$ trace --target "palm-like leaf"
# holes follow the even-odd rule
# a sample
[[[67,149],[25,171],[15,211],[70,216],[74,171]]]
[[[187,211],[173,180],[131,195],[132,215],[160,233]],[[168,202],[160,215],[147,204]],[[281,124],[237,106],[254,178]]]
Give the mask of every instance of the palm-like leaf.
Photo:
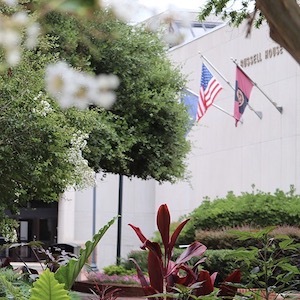
[[[66,290],[70,290],[81,270],[94,250],[101,239],[106,232],[111,226],[115,221],[118,217],[114,217],[113,219],[109,221],[106,225],[101,228],[97,234],[95,234],[92,241],[87,241],[85,244],[85,249],[81,249],[79,258],[70,260],[67,265],[61,267],[55,272],[55,277],[59,282],[64,284]]]

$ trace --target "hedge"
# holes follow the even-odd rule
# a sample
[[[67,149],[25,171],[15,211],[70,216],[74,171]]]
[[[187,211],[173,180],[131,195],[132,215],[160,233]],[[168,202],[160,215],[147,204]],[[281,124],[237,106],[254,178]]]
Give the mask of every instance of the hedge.
[[[196,240],[204,244],[209,249],[236,249],[240,247],[245,247],[247,248],[251,246],[256,246],[258,242],[254,239],[244,240],[238,240],[237,237],[229,232],[230,228],[226,229],[216,230],[196,230],[195,236],[195,240]],[[285,235],[291,238],[296,242],[300,243],[300,228],[295,226],[279,226],[273,230],[270,234],[271,236],[280,235]],[[244,231],[249,232],[257,231],[257,228],[252,228],[247,226],[243,226],[245,227],[234,228],[240,231]]]
[[[200,265],[204,268],[202,269],[208,270],[211,274],[218,271],[217,283],[225,279],[231,272],[237,268],[241,268],[243,276],[243,281],[247,281],[248,271],[246,266],[241,263],[236,263],[234,258],[230,258],[226,256],[234,251],[232,250],[207,250],[205,253],[206,261]],[[138,250],[140,251],[133,251],[128,254],[128,258],[122,262],[123,267],[129,270],[134,267],[133,263],[128,259],[133,257],[138,263],[144,273],[147,273],[147,261],[148,251]],[[184,250],[182,249],[175,249],[173,257],[174,261]],[[190,260],[190,264],[193,265],[199,260],[199,257],[195,257]]]
[[[215,230],[219,229],[239,227],[247,225],[248,226],[260,228],[273,225],[280,225],[299,226],[300,222],[300,197],[296,194],[292,185],[290,190],[287,194],[278,189],[274,194],[259,191],[250,193],[244,193],[237,197],[233,192],[229,192],[225,198],[216,199],[212,201],[206,200],[188,216],[191,220],[187,224],[178,240],[178,244],[188,244],[195,240],[195,230]]]

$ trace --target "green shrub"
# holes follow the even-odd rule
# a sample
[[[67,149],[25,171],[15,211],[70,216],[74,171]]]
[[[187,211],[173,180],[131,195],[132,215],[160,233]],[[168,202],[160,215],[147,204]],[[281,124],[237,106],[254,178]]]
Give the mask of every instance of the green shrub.
[[[235,258],[229,257],[229,255],[235,250],[207,250],[204,255],[206,258],[205,262],[200,265],[204,268],[202,269],[208,270],[211,274],[214,272],[218,272],[217,283],[225,279],[231,272],[237,268],[241,268],[243,277],[243,281],[246,281],[248,276],[249,272],[244,264],[235,262]],[[143,272],[147,272],[147,261],[148,251],[139,250],[141,251],[133,251],[128,255],[128,259],[133,258],[137,260]],[[176,260],[185,249],[181,249],[175,248],[173,255],[173,260]],[[126,268],[132,268],[133,264],[130,260],[123,260],[122,265]],[[194,265],[199,259],[199,257],[193,257],[189,262],[190,265]]]
[[[131,275],[136,273],[135,269],[127,269],[122,265],[109,265],[111,266],[104,267],[103,270],[104,274],[109,275],[122,275],[120,276],[127,275]]]
[[[235,234],[239,240],[244,241],[251,239],[256,241],[256,246],[242,247],[232,252],[228,255],[237,261],[247,265],[250,272],[247,273],[247,287],[263,288],[266,294],[266,295],[272,291],[276,292],[277,294],[296,289],[299,290],[300,286],[299,254],[300,246],[294,239],[290,238],[286,235],[273,233],[274,227],[270,226],[258,231],[244,231],[234,230],[230,232]]]
[[[142,271],[146,273],[148,269],[148,251],[140,250],[134,250],[136,251],[131,251],[128,255],[128,256],[127,260],[122,261],[121,265],[126,269],[129,270],[136,267],[134,265],[129,259],[132,258],[138,263],[142,270]]]
[[[221,282],[231,273],[236,269],[241,269],[242,277],[242,283],[247,281],[248,273],[248,269],[246,265],[241,262],[237,263],[235,262],[235,258],[228,256],[235,250],[226,249],[221,250],[207,250],[205,253],[206,260],[202,265],[204,269],[209,271],[211,273],[218,272],[217,282]]]
[[[261,228],[273,225],[289,225],[291,226],[300,224],[300,211],[299,209],[300,199],[299,195],[295,195],[295,191],[292,185],[288,193],[278,190],[273,194],[259,191],[250,193],[243,193],[239,196],[235,196],[233,192],[229,192],[225,198],[212,200],[205,199],[203,203],[190,214],[190,220],[177,241],[181,244],[188,244],[195,240],[195,230],[215,230],[225,228],[233,228],[247,225],[255,228]]]
[[[217,230],[196,230],[195,237],[196,240],[201,242],[209,249],[236,249],[240,247],[245,247],[256,246],[257,242],[255,239],[250,239],[243,241],[237,240],[236,236],[227,231],[233,228]],[[279,226],[270,233],[271,236],[281,235],[285,235],[295,240],[295,242],[300,242],[300,228],[293,226]],[[248,226],[243,227],[235,228],[236,230],[249,232],[254,232],[258,230],[257,228],[252,228]]]

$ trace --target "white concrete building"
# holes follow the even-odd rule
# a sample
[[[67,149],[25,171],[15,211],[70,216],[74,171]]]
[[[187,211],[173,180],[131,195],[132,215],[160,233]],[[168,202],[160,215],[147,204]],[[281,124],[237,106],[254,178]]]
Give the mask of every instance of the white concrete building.
[[[156,228],[156,211],[160,204],[167,203],[173,220],[190,212],[202,202],[204,196],[208,196],[212,199],[225,196],[229,190],[237,194],[250,190],[253,183],[257,189],[267,192],[274,192],[277,188],[288,191],[291,184],[295,185],[297,191],[300,191],[300,67],[287,52],[270,39],[268,26],[264,25],[259,29],[253,29],[250,39],[245,37],[245,26],[234,28],[224,24],[214,28],[201,36],[169,50],[169,56],[173,63],[182,67],[182,72],[188,76],[187,87],[198,94],[201,75],[201,65],[203,61],[222,85],[223,89],[214,103],[232,114],[234,105],[234,91],[218,73],[200,56],[201,52],[234,87],[236,67],[231,58],[235,58],[254,82],[279,106],[283,107],[283,114],[276,109],[257,87],[253,88],[249,102],[253,108],[263,114],[262,120],[247,107],[243,116],[243,123],[235,127],[235,119],[214,107],[210,108],[200,122],[194,126],[188,136],[192,143],[192,150],[187,159],[190,181],[160,185],[156,182],[124,178],[121,251],[121,256],[125,257],[131,250],[139,248],[140,243],[134,232],[126,224],[131,223],[141,228],[145,235],[151,237]],[[73,242],[81,245],[92,236],[93,188],[79,192],[70,192],[59,205],[58,220],[58,242]],[[100,228],[118,212],[118,192],[119,176],[109,175],[101,182],[99,174],[96,192],[96,229]],[[116,262],[117,224],[115,224],[104,237],[97,248],[97,264],[99,268]]]

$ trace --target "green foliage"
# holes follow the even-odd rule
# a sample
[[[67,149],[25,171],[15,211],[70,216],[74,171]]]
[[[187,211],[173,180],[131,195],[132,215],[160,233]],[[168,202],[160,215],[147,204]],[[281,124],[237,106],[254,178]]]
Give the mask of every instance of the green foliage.
[[[58,5],[57,9],[65,12],[74,13],[81,15],[86,15],[89,13],[93,12],[97,7],[97,2],[94,0],[66,0],[64,1]]]
[[[125,269],[130,270],[134,267],[134,265],[132,261],[129,259],[134,259],[140,267],[143,272],[146,273],[148,270],[148,251],[136,250],[130,252],[125,260],[121,262],[121,264]]]
[[[61,283],[63,283],[66,290],[70,290],[77,277],[90,256],[103,236],[110,227],[115,221],[118,218],[116,217],[111,220],[105,225],[93,236],[93,240],[85,242],[85,248],[80,250],[80,255],[78,259],[73,259],[69,260],[68,265],[62,266],[57,270],[55,274],[55,278]]]
[[[256,239],[256,246],[252,246],[247,248],[243,247],[238,249],[230,254],[237,261],[241,261],[249,266],[255,266],[250,273],[248,287],[256,287],[264,289],[266,294],[266,298],[268,299],[268,295],[273,291],[277,293],[281,293],[285,291],[293,290],[298,285],[299,287],[299,278],[300,272],[297,265],[292,264],[291,258],[296,255],[299,255],[300,243],[295,243],[294,240],[284,235],[271,236],[270,234],[274,229],[274,227],[268,227],[259,231],[253,232],[248,232],[235,230],[230,232],[237,236],[239,240],[244,241],[250,239]]]
[[[242,193],[239,197],[230,191],[225,198],[216,199],[212,201],[206,200],[189,215],[191,219],[184,230],[179,240],[179,244],[187,244],[195,239],[195,231],[200,229],[203,230],[213,230],[225,228],[230,228],[248,226],[255,228],[264,227],[274,225],[295,225],[300,224],[300,213],[299,209],[300,197],[296,195],[293,186],[288,193],[278,190],[273,194],[259,191],[250,193]]]
[[[100,115],[88,142],[89,151],[84,153],[90,164],[94,169],[130,176],[135,176],[145,179],[153,178],[159,181],[173,181],[184,177],[185,166],[184,159],[190,148],[189,142],[184,138],[188,125],[188,115],[183,104],[178,102],[178,93],[184,87],[185,82],[179,70],[174,68],[167,57],[164,45],[155,34],[148,32],[139,26],[133,27],[116,20],[107,13],[97,13],[86,18],[76,19],[65,14],[51,13],[44,18],[43,25],[51,36],[57,37],[61,58],[82,69],[89,70],[97,74],[104,73],[113,73],[120,78],[121,83],[117,93],[117,102],[108,112],[98,108],[94,108]]]
[[[117,218],[117,217],[112,219],[95,234],[92,241],[86,241],[84,250],[82,248],[78,259],[72,258],[65,262],[65,265],[61,265],[55,273],[51,272],[49,268],[43,271],[39,278],[34,282],[32,290],[25,280],[25,273],[21,274],[17,273],[13,270],[9,269],[0,269],[0,285],[3,289],[1,292],[5,293],[5,295],[11,295],[18,299],[31,299],[29,300],[42,299],[56,300],[71,299],[70,296],[71,295],[73,299],[78,299],[75,294],[69,295],[68,293],[83,267],[87,262],[89,257],[105,233],[110,228]],[[31,243],[15,244],[14,247],[27,246],[31,246],[33,251],[37,251],[33,247],[41,249],[41,248],[38,242]],[[52,254],[47,253],[50,258]]]
[[[0,269],[0,288],[1,286],[0,293],[3,296],[9,297],[7,296],[13,297],[16,299],[20,299],[22,296],[22,299],[28,299],[29,297],[29,292],[30,286],[27,282],[23,280],[22,275],[17,273],[11,269],[9,268],[4,268]]]
[[[136,273],[134,269],[129,269],[131,270],[126,269],[123,265],[109,265],[111,266],[104,267],[103,270],[104,274],[109,275],[132,275]]]
[[[44,70],[46,65],[58,59],[54,51],[55,41],[51,38],[41,38],[39,50],[33,51],[24,50],[22,62],[16,67],[1,74],[0,79],[0,125],[2,129],[0,135],[0,173],[1,207],[16,212],[19,207],[26,206],[27,201],[38,200],[47,202],[56,201],[68,186],[80,183],[81,176],[75,175],[73,163],[69,162],[68,155],[70,148],[70,143],[74,133],[78,132],[79,128],[66,117],[55,102],[50,99],[44,91]],[[85,112],[85,117],[87,120],[91,112]],[[49,105],[51,111],[47,110]],[[84,129],[88,131],[87,125]]]
[[[241,262],[237,263],[235,259],[229,256],[235,250],[226,249],[222,249],[224,250],[208,250],[204,253],[206,258],[203,264],[203,268],[207,270],[211,273],[218,272],[218,282],[222,282],[226,277],[226,276],[232,272],[237,268],[241,269],[242,277],[242,282],[248,281],[247,280],[247,269],[245,264]]]
[[[239,1],[238,6],[232,5],[232,0],[206,0],[206,1],[200,12],[198,17],[200,21],[204,21],[207,17],[213,14],[217,16],[221,16],[223,20],[229,20],[231,24],[237,26],[241,24],[244,20],[248,20],[252,17],[249,15],[253,12],[250,10],[254,9],[255,0]],[[260,11],[258,11],[258,14],[254,16],[253,22],[255,27],[259,27],[264,19],[264,17]]]
[[[237,240],[235,235],[229,232],[230,228],[225,228],[218,230],[196,230],[196,235],[195,233],[196,240],[200,241],[210,249],[236,249],[243,246],[244,247],[255,246],[257,243],[256,239],[248,239],[244,241]],[[270,236],[283,235],[287,236],[294,239],[295,241],[300,242],[300,228],[295,226],[277,226],[271,233],[270,231]],[[248,226],[240,227],[237,228],[240,232],[245,231],[250,231],[255,232],[259,230],[256,228],[252,228]]]
[[[66,300],[71,299],[67,292],[64,288],[64,285],[59,283],[55,278],[54,273],[50,272],[48,268],[40,275],[39,279],[35,282],[34,281],[33,287],[31,290],[31,295],[30,300],[38,300],[42,299],[49,300]]]

